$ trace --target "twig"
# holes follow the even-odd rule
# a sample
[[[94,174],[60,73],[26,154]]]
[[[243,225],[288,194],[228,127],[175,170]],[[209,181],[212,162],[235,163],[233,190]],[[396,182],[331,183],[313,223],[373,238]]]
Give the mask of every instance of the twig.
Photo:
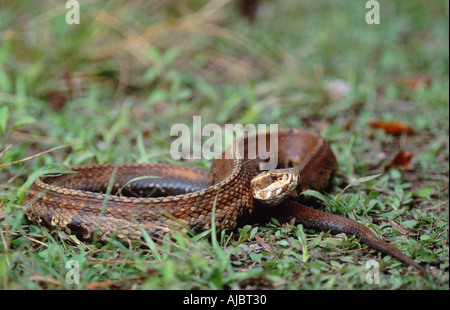
[[[0,165],[0,169],[1,168],[11,165],[29,160],[42,155],[64,147],[70,146],[73,144],[65,144],[67,145],[58,146],[45,151],[39,153],[19,160],[3,164]]]

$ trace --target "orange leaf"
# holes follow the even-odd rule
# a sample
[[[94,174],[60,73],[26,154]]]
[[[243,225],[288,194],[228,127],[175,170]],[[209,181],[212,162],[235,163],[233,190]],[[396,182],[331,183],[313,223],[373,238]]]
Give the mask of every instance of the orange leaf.
[[[413,169],[409,164],[413,155],[411,152],[405,151],[399,151],[394,157],[391,161],[385,168],[385,171],[389,169],[393,166],[397,166],[402,168],[406,170],[411,170]]]
[[[397,121],[390,122],[380,121],[370,121],[368,124],[371,128],[384,130],[387,134],[394,135],[400,135],[405,134],[409,135],[415,133],[415,131],[407,125],[405,123]]]

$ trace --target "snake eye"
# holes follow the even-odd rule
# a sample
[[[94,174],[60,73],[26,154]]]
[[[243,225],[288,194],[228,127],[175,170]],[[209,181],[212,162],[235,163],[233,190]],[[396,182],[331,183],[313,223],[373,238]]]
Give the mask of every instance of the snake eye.
[[[278,180],[278,175],[275,173],[271,173],[270,176],[270,178],[274,181]]]

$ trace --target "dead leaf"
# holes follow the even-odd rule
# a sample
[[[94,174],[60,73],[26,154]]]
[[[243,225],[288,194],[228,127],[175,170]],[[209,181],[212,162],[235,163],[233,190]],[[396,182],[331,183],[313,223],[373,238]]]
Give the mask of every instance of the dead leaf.
[[[409,230],[393,221],[394,220],[387,219],[387,220],[390,224],[394,230],[395,230],[401,234],[407,236],[409,236],[410,232]]]
[[[32,275],[27,279],[35,282],[44,283],[48,282],[49,283],[57,286],[61,285],[61,282],[57,279],[53,277],[46,275],[41,275],[35,274],[37,275]]]
[[[414,90],[424,86],[428,86],[432,84],[432,79],[431,75],[424,73],[420,74],[412,75],[410,76],[401,78],[399,82],[400,85],[412,90]]]
[[[61,92],[56,90],[52,91],[47,95],[47,102],[48,100],[50,106],[53,110],[58,112],[59,111],[65,106],[68,100],[66,96]]]
[[[413,156],[414,155],[410,152],[406,151],[399,151],[390,162],[385,168],[386,171],[394,166],[395,166],[403,168],[405,170],[413,170],[413,167],[410,166],[410,162]]]
[[[304,121],[308,127],[310,127],[320,132],[324,131],[330,124],[331,123],[329,120],[323,119],[317,119],[313,117],[306,117],[301,119]]]
[[[273,250],[269,243],[268,243],[261,238],[257,232],[255,235],[255,238],[257,242],[263,249],[265,251],[272,254],[273,252]]]
[[[354,124],[353,120],[347,120],[344,125],[344,129],[348,131],[352,129]]]
[[[389,122],[383,121],[370,121],[368,124],[371,128],[384,130],[387,134],[394,135],[401,135],[406,134],[408,135],[415,134],[415,131],[406,124],[406,123],[398,121]]]
[[[260,0],[241,0],[236,4],[238,4],[238,8],[240,12],[244,17],[248,19],[248,21],[252,23],[256,20],[258,8],[260,4]]]

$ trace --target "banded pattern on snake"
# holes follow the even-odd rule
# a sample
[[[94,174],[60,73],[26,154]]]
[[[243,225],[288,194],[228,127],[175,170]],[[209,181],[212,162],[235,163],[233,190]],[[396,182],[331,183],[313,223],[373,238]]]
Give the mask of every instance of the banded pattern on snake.
[[[47,227],[78,235],[90,241],[96,234],[99,238],[113,236],[120,239],[141,239],[143,231],[156,238],[162,234],[178,229],[200,232],[211,228],[213,211],[216,230],[232,229],[245,223],[249,220],[256,221],[265,213],[284,222],[294,219],[297,223],[316,230],[353,234],[372,247],[416,268],[421,274],[425,274],[425,269],[395,247],[375,236],[369,228],[351,219],[310,208],[296,201],[294,196],[308,189],[322,191],[328,187],[337,169],[337,161],[328,143],[315,132],[295,129],[278,130],[278,152],[270,156],[277,156],[279,170],[264,172],[259,171],[259,164],[265,160],[244,158],[214,159],[209,173],[203,170],[166,164],[104,164],[73,167],[71,174],[44,177],[37,179],[23,203],[29,207],[25,215],[32,221]],[[270,139],[270,133],[258,133],[256,139]],[[247,147],[247,140],[243,138],[244,147]],[[145,178],[145,176],[156,176],[159,178]],[[276,191],[277,197],[271,197]],[[237,151],[231,147],[231,152]]]

